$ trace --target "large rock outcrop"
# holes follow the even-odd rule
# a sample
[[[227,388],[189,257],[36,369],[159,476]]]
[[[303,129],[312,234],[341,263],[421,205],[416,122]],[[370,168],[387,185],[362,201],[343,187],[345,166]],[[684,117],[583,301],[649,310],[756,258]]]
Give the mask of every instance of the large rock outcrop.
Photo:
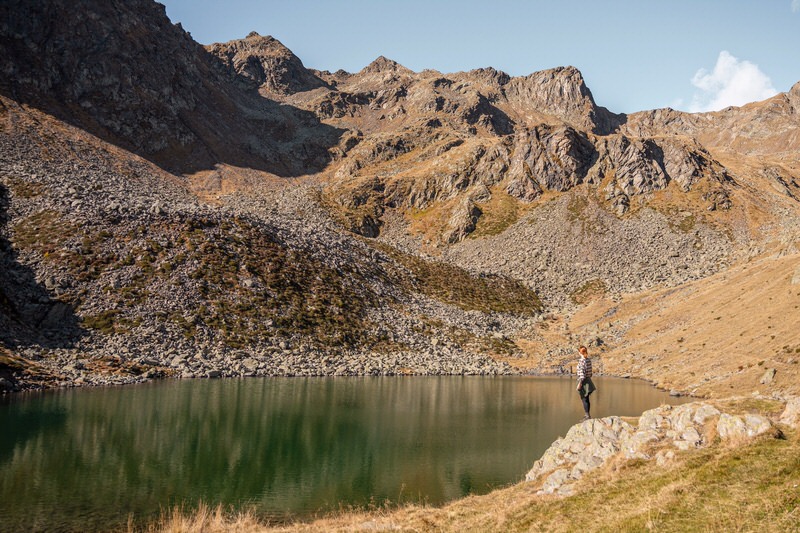
[[[770,432],[779,433],[770,419],[760,414],[736,415],[722,412],[712,405],[704,402],[698,402],[675,407],[665,406],[644,412],[635,426],[615,416],[585,421],[572,427],[565,436],[554,442],[526,475],[526,480],[541,482],[540,493],[547,494],[569,495],[574,493],[577,482],[590,471],[603,467],[616,458],[654,460],[659,464],[663,464],[673,458],[676,451],[684,451],[710,445],[717,435],[722,441],[736,443]],[[791,414],[786,416],[786,420],[794,420]]]
[[[600,134],[609,133],[618,126],[622,118],[597,105],[579,70],[571,66],[567,66],[536,72],[527,76],[511,78],[504,88],[504,93],[511,106],[521,113],[531,109],[562,119],[579,128]]]
[[[270,36],[263,37],[256,32],[252,32],[244,39],[231,41],[226,43],[216,43],[207,47],[210,52],[220,58],[234,80],[241,80],[249,85],[262,88],[269,93],[284,95],[311,90],[329,85],[305,67],[301,60],[278,40]]]

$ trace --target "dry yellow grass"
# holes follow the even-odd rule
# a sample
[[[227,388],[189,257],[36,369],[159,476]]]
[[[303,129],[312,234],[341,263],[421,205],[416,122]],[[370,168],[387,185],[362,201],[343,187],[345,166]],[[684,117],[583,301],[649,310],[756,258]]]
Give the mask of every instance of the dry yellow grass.
[[[234,512],[225,510],[220,506],[213,508],[201,503],[196,510],[187,511],[182,508],[175,508],[172,512],[161,517],[159,521],[148,526],[143,530],[149,533],[213,533],[217,532],[236,533],[256,533],[264,530],[268,526],[249,511]],[[129,523],[127,533],[133,533],[141,530]]]
[[[687,284],[676,289],[663,290],[643,297],[632,297],[604,310],[602,303],[573,317],[572,328],[581,331],[612,329],[624,330],[624,337],[602,358],[606,371],[616,374],[628,373],[652,380],[664,388],[678,388],[708,396],[757,391],[778,391],[797,394],[800,390],[797,379],[800,374],[800,330],[797,326],[800,315],[800,285],[791,283],[800,266],[800,254],[778,258],[764,257],[708,279]],[[773,382],[766,387],[759,382],[766,368],[775,368],[777,373]],[[592,312],[604,319],[589,318]]]
[[[677,389],[708,397],[720,397],[753,392],[792,394],[800,394],[800,304],[800,254],[794,253],[781,256],[773,252],[734,267],[725,272],[677,287],[650,291],[614,299],[602,298],[591,302],[568,318],[548,320],[516,343],[528,353],[527,366],[544,368],[557,362],[544,360],[541,355],[548,346],[569,345],[575,337],[588,340],[599,336],[606,344],[595,352],[604,373],[644,378],[665,389]],[[759,382],[768,367],[777,371],[773,381],[766,385]]]
[[[499,186],[491,188],[491,197],[488,201],[478,204],[483,213],[477,222],[475,230],[469,237],[475,238],[500,234],[516,222],[528,211],[533,207],[533,203],[525,203],[511,196]]]

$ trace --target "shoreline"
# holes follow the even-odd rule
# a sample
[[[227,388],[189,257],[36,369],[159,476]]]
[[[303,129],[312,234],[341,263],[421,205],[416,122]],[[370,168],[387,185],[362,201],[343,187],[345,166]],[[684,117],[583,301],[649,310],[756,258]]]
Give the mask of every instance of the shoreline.
[[[508,371],[502,372],[441,373],[410,373],[404,372],[376,374],[358,374],[354,373],[344,374],[302,374],[288,373],[284,374],[224,375],[215,376],[201,375],[165,375],[161,377],[149,377],[133,376],[126,380],[114,382],[109,381],[106,376],[101,376],[102,381],[89,380],[64,382],[49,386],[31,387],[0,391],[0,398],[5,397],[17,396],[28,393],[55,391],[73,389],[91,389],[107,387],[112,388],[170,381],[199,380],[266,378],[397,378],[432,377],[530,377],[553,378],[574,378],[575,373],[556,373],[524,371],[511,367]],[[672,397],[689,398],[700,400],[707,397],[678,390],[669,390],[658,386],[656,382],[643,377],[633,376],[628,373],[621,375],[596,373],[595,377],[608,378],[622,380],[633,380],[645,383],[655,389]]]

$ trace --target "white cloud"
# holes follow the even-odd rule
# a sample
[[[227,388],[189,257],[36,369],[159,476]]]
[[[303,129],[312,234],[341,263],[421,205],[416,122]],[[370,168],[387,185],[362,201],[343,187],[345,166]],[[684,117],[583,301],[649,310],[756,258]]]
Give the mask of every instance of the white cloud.
[[[757,65],[745,60],[740,60],[726,51],[721,51],[716,63],[711,73],[703,68],[699,69],[691,80],[692,84],[700,90],[694,95],[690,108],[692,112],[719,110],[729,106],[739,106],[751,102],[765,99],[777,94],[769,77],[761,71]],[[799,4],[800,0],[793,0]]]
[[[800,0],[792,0],[791,5],[791,9],[793,13],[795,13],[800,12]]]

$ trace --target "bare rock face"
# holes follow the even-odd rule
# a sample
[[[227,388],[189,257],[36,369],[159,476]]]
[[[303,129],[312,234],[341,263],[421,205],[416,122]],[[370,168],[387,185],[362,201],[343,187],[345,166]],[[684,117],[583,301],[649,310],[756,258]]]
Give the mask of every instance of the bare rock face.
[[[546,114],[558,117],[579,128],[597,133],[606,133],[611,131],[621,119],[621,118],[596,105],[592,95],[578,69],[568,66],[536,72],[528,76],[510,79],[504,89],[504,93],[510,104],[518,109],[534,109]]]
[[[277,44],[254,37],[244,41],[263,48],[264,63],[251,64],[252,56],[233,55],[233,59],[243,59],[242,71],[232,80],[228,67],[198,44],[178,25],[171,25],[163,6],[149,0],[111,0],[103,3],[95,0],[33,2],[14,0],[0,4],[0,92],[13,100],[32,104],[102,138],[127,148],[170,170],[189,173],[223,163],[264,170],[282,175],[296,175],[319,169],[330,160],[328,148],[337,144],[341,131],[320,124],[313,114],[277,104],[245,88],[260,66],[283,54]],[[298,69],[282,68],[294,65],[291,57],[270,65],[277,71],[263,74],[278,84],[312,84]]]
[[[225,43],[216,43],[207,47],[208,51],[221,59],[235,79],[247,80],[257,87],[261,87],[270,93],[285,95],[330,86],[305,67],[302,61],[280,42],[270,36],[263,37],[252,31],[246,38]]]
[[[556,440],[526,475],[526,481],[542,480],[540,493],[547,494],[570,495],[574,493],[577,483],[586,473],[603,466],[614,458],[654,460],[661,466],[674,457],[675,451],[684,451],[710,445],[715,433],[724,441],[736,444],[759,435],[776,431],[773,424],[767,417],[755,414],[735,415],[724,413],[708,403],[698,402],[675,407],[663,406],[643,413],[636,427],[615,416],[589,420],[573,426],[564,437]]]
[[[459,241],[463,239],[470,233],[474,231],[476,223],[482,212],[478,206],[469,198],[465,198],[456,208],[453,212],[446,229],[446,242],[451,244]]]
[[[569,190],[583,181],[596,157],[596,149],[585,135],[568,126],[560,128],[551,128],[547,126],[541,126],[529,132],[521,132],[515,144],[515,160],[520,161],[530,172],[539,184],[550,190],[563,191]]]
[[[531,202],[543,194],[543,189],[537,180],[533,177],[533,173],[529,166],[524,161],[516,160],[508,173],[508,183],[506,187],[506,192],[511,196],[525,202]]]
[[[177,118],[180,113],[194,110],[201,95],[197,89],[208,72],[208,65],[196,60],[197,46],[185,32],[169,23],[162,5],[138,0],[131,2],[4,2],[1,9],[3,23],[0,27],[0,69],[3,73],[2,89],[5,94],[23,98],[60,99],[120,137],[149,152],[156,152],[167,148],[168,136],[185,145],[192,142],[193,132]],[[164,78],[174,80],[174,84],[168,86],[162,83]],[[161,50],[171,50],[165,59],[161,54]]]
[[[690,191],[695,184],[705,177],[720,183],[733,183],[732,179],[722,165],[715,161],[707,151],[696,142],[687,143],[679,141],[662,140],[660,144],[662,150],[664,169],[668,177],[679,185],[684,192]]]
[[[626,213],[631,197],[646,194],[665,189],[673,181],[685,192],[690,191],[695,184],[704,178],[722,184],[734,184],[732,180],[723,166],[713,159],[708,152],[696,143],[667,139],[629,138],[623,135],[609,137],[600,147],[601,156],[597,168],[601,177],[612,176],[605,189],[607,199],[613,201],[614,210],[620,215]],[[730,208],[730,200],[719,199],[719,205],[725,208]],[[713,200],[710,205],[718,205]]]
[[[610,168],[614,173],[614,178],[609,186],[615,192],[619,191],[628,196],[638,194],[647,193],[666,188],[668,181],[668,177],[662,165],[663,153],[658,145],[650,139],[630,139],[624,136],[619,136],[611,140],[607,145],[607,157]]]
[[[800,115],[800,82],[794,84],[787,95],[788,100],[792,107],[794,114]]]
[[[380,75],[401,73],[410,74],[410,70],[396,62],[383,56],[380,56],[358,73],[361,75],[369,75],[376,74]]]

